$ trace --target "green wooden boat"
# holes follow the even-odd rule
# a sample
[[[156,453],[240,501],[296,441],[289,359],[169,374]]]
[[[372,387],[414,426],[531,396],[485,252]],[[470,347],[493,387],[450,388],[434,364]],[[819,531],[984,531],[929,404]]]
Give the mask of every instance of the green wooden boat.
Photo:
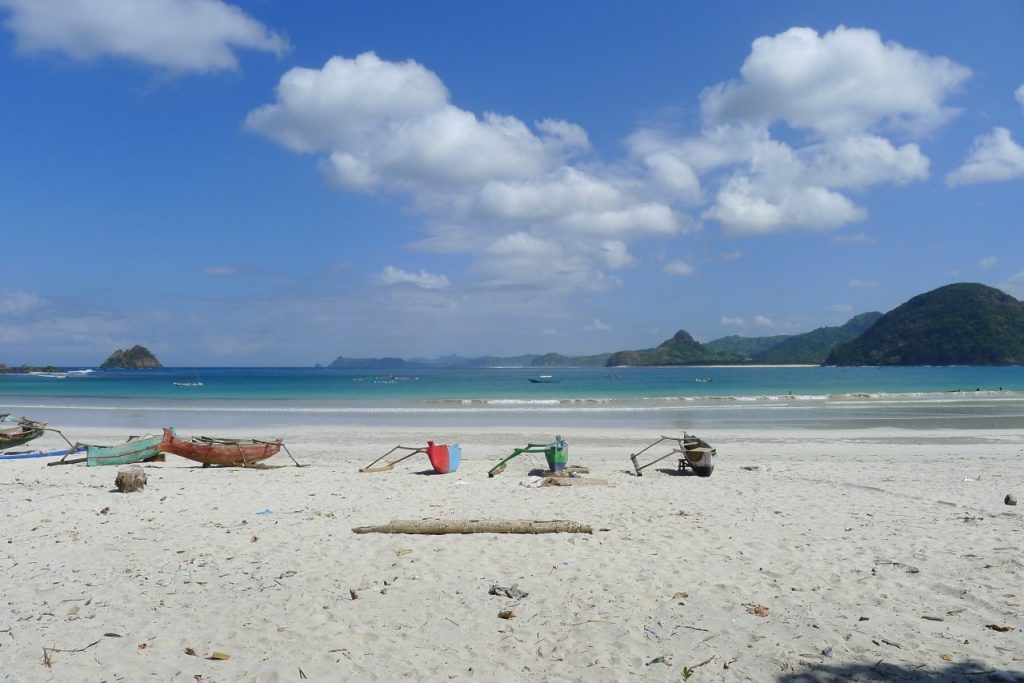
[[[160,448],[163,438],[163,434],[132,437],[124,443],[110,446],[87,445],[86,462],[88,467],[111,465],[122,465],[140,462],[156,458],[160,455]]]

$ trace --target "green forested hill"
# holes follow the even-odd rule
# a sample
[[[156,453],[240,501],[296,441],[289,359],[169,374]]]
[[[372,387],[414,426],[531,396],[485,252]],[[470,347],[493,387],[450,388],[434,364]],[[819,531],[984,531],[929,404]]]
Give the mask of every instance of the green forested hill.
[[[705,346],[713,351],[724,352],[751,359],[773,347],[777,346],[794,335],[778,335],[763,337],[745,337],[737,335],[729,335],[706,343]]]
[[[655,348],[636,351],[622,351],[611,354],[606,363],[608,367],[625,365],[634,366],[689,365],[698,364],[738,362],[744,360],[737,355],[713,350],[698,342],[687,332],[682,330]]]
[[[824,362],[830,365],[997,365],[1024,364],[1024,303],[997,289],[976,283],[959,283],[945,286],[915,297],[883,316],[857,339],[837,346]]]
[[[827,358],[830,352],[837,344],[855,339],[883,316],[878,312],[859,314],[841,326],[821,327],[807,333],[791,336],[780,343],[754,356],[755,361],[767,363],[797,363],[820,364]]]

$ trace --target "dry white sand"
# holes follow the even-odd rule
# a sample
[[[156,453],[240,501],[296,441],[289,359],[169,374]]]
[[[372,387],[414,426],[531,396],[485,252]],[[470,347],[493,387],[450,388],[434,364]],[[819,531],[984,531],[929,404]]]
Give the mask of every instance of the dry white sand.
[[[629,456],[656,433],[582,429],[568,434],[571,461],[614,486],[530,488],[519,485],[541,460],[523,456],[492,480],[485,471],[514,447],[555,436],[521,429],[475,429],[429,437],[462,442],[465,460],[456,474],[426,476],[427,457],[418,455],[387,474],[358,474],[357,469],[396,444],[422,445],[423,432],[340,428],[282,434],[305,468],[294,468],[283,453],[268,462],[284,467],[269,470],[205,469],[183,458],[146,466],[150,485],[141,494],[112,493],[116,468],[48,467],[41,461],[0,462],[2,602],[0,606],[0,681],[270,681],[283,680],[680,681],[689,667],[692,681],[899,680],[1024,680],[1024,507],[1003,505],[1007,492],[1024,499],[1024,429],[978,435],[952,431],[704,433],[719,452],[713,477],[674,476],[671,459],[632,477]],[[351,527],[420,518],[571,519],[593,525],[594,534],[414,536],[352,533]],[[79,439],[112,442],[124,437],[115,430],[91,429]],[[488,593],[492,585],[516,585],[529,596],[516,599]],[[51,434],[32,445],[59,446]],[[231,656],[226,661],[208,659],[215,650]]]

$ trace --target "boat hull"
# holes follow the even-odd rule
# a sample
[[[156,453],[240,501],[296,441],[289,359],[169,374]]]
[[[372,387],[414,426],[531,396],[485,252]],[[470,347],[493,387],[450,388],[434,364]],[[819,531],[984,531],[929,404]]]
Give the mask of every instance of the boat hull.
[[[160,447],[163,437],[159,435],[131,439],[124,443],[111,446],[86,445],[86,462],[88,467],[133,464],[154,458],[160,455]]]
[[[3,413],[0,417],[0,451],[25,444],[37,438],[42,435],[46,426],[46,422],[41,422],[22,417],[16,417]]]
[[[545,457],[550,471],[555,472],[564,470],[567,464],[569,452],[568,443],[559,439],[545,450]]]
[[[225,439],[205,437],[180,438],[170,429],[165,429],[163,439],[159,447],[163,452],[174,454],[207,465],[230,466],[248,466],[269,458],[281,451],[283,443],[280,439],[266,442],[250,439]]]
[[[435,472],[441,474],[446,474],[456,471],[461,461],[461,448],[459,444],[436,445],[432,442],[428,442],[427,453],[428,458]]]

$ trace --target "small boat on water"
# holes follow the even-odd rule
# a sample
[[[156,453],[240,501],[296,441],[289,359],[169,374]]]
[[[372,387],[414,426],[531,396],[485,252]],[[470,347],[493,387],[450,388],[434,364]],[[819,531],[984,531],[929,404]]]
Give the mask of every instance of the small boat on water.
[[[713,381],[713,378],[709,376],[705,376],[705,377],[696,378],[695,381],[699,383],[709,383]]]
[[[173,382],[173,385],[177,387],[204,387],[203,383],[200,381],[196,381],[194,382]]]
[[[161,451],[181,456],[201,463],[205,466],[217,465],[222,466],[248,466],[269,458],[278,453],[284,445],[281,439],[270,441],[254,439],[242,439],[195,436],[188,438],[177,437],[173,429],[165,428],[163,439],[159,446]]]
[[[48,423],[23,417],[18,417],[7,414],[0,414],[0,451],[27,443],[41,436]]]
[[[551,375],[540,375],[540,376],[528,378],[531,383],[555,383],[558,381]]]

